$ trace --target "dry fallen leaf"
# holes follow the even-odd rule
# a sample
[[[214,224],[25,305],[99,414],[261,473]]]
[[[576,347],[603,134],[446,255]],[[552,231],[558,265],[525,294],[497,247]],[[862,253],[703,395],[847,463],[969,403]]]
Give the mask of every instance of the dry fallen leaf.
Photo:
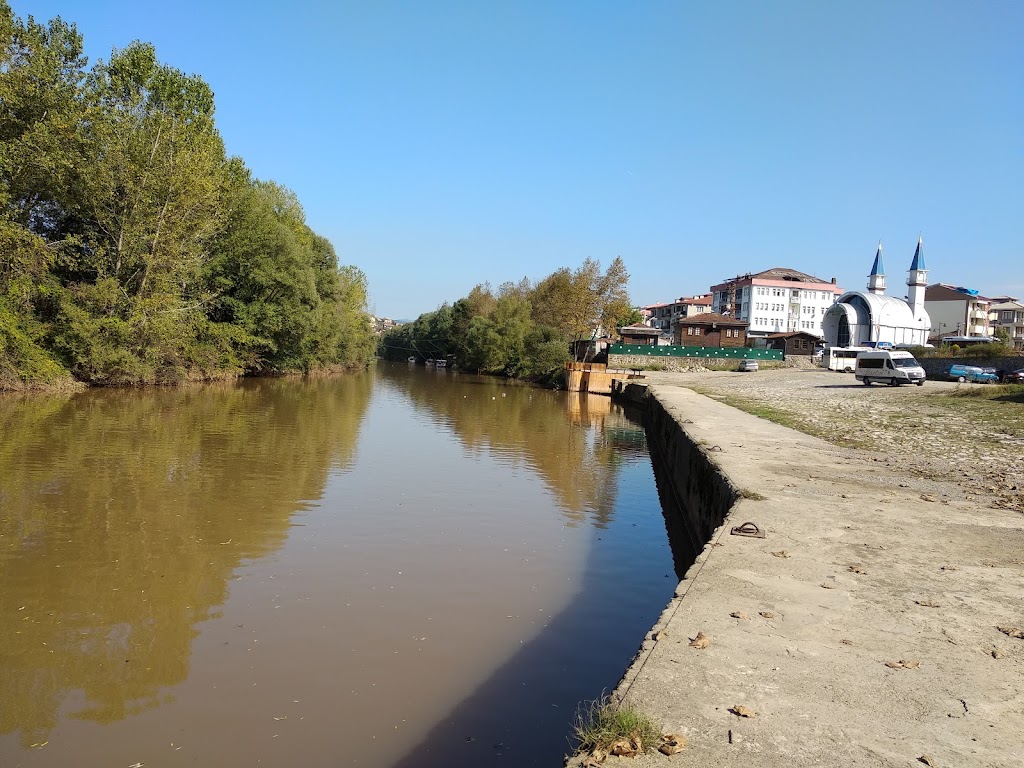
[[[758,613],[762,617],[766,619],[774,619],[776,615],[774,612],[768,611],[762,611]]]
[[[771,552],[772,555],[779,558],[788,558],[792,556],[785,550],[781,550],[779,551]]]
[[[705,634],[701,631],[699,631],[689,644],[690,647],[697,649],[706,649],[711,643],[711,637]]]
[[[885,665],[890,668],[897,669],[917,669],[921,666],[921,662],[917,660],[904,660],[903,659],[893,662],[886,662]]]
[[[1006,627],[996,627],[1000,632],[1014,638],[1024,639],[1024,629],[1017,627],[1004,626]]]
[[[842,644],[850,646],[854,645],[853,641],[852,641],[848,639],[841,639],[839,642]]]
[[[615,742],[611,745],[610,754],[616,756],[633,757],[642,752],[642,745],[639,739],[634,738],[627,739],[622,739]]]
[[[921,606],[926,607],[940,607],[940,604],[929,600],[914,600],[915,603]]]
[[[607,752],[600,749],[596,749],[582,762],[582,768],[597,768],[607,757]]]
[[[1006,652],[1001,648],[994,648],[991,652],[992,658],[996,659],[1000,659],[1006,657]]]
[[[936,502],[937,498],[929,494],[921,494],[920,498],[925,501],[930,502]]]
[[[659,752],[668,756],[679,753],[683,751],[687,743],[686,737],[680,734],[666,734],[662,736],[662,744],[658,747]]]
[[[735,705],[728,710],[728,711],[740,717],[749,718],[756,717],[756,712],[743,705]]]
[[[866,570],[862,566],[858,565],[851,565],[848,567],[848,571],[858,574],[866,574]]]
[[[744,620],[748,620],[751,618],[747,614],[741,611],[735,611],[729,614],[731,617]]]
[[[663,638],[668,636],[667,631],[663,630],[657,630],[659,631],[652,632],[651,639],[657,641],[661,640]]]
[[[928,754],[924,754],[917,758],[919,762],[931,767],[934,768],[938,765]]]
[[[955,571],[959,570],[958,566],[952,565],[945,565],[940,567],[940,570],[947,571]]]

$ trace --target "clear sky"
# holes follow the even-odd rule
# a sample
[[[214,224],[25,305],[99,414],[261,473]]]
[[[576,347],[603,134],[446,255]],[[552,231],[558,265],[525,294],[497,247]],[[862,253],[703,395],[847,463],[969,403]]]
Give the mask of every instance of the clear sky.
[[[90,63],[137,39],[154,43],[161,61],[204,78],[216,92],[217,122],[230,154],[240,155],[258,177],[279,182],[297,192],[312,228],[332,240],[342,262],[358,265],[369,279],[372,311],[406,319],[462,297],[478,282],[542,278],[560,267],[622,256],[631,275],[630,294],[637,305],[699,293],[728,276],[785,265],[862,290],[880,238],[892,294],[900,296],[919,233],[923,235],[930,280],[976,288],[986,295],[1024,294],[1024,3],[935,0],[648,2],[641,0],[295,0],[283,1],[10,0],[16,15],[73,20],[84,37]]]

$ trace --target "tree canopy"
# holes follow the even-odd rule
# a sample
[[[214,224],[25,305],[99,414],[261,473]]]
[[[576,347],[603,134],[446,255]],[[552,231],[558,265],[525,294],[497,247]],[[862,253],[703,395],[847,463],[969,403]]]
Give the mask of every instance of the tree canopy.
[[[534,285],[526,277],[517,283],[506,282],[495,291],[486,283],[474,287],[467,296],[391,331],[382,338],[380,349],[382,357],[395,360],[413,356],[420,358],[453,358],[462,369],[541,381],[553,377],[569,358],[572,342],[596,337],[629,321],[635,315],[627,292],[628,274],[621,258],[617,256],[603,272],[598,261],[587,259],[578,269],[561,268]]]
[[[340,266],[332,244],[309,228],[296,195],[277,183],[255,179],[240,158],[228,157],[214,121],[214,93],[202,79],[160,62],[153,45],[136,41],[89,68],[77,27],[58,18],[44,24],[15,16],[6,0],[0,0],[0,387],[51,381],[70,376],[95,384],[167,383],[250,373],[366,365],[373,352],[365,276],[355,266]]]

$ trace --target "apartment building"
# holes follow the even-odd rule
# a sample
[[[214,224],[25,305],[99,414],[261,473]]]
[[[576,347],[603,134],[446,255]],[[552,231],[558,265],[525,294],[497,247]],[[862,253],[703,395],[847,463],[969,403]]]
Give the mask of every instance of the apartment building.
[[[940,283],[926,286],[924,306],[931,319],[931,327],[929,337],[935,339],[948,336],[987,338],[993,334],[989,322],[989,299],[979,295],[977,290]]]
[[[653,304],[641,308],[641,312],[647,317],[646,323],[664,333],[671,333],[676,322],[681,319],[691,317],[698,314],[711,311],[712,299],[710,294],[690,297],[681,297],[673,302]]]
[[[844,291],[833,279],[828,281],[788,268],[777,267],[757,273],[738,276],[711,287],[712,304],[711,312],[731,316],[749,323],[747,334],[752,338],[764,338],[771,334],[803,331],[821,337],[823,314]]]
[[[1011,297],[1001,297],[999,301],[993,300],[989,307],[991,325],[993,334],[998,329],[1005,329],[1009,334],[1012,345],[1018,349],[1024,349],[1024,304]]]

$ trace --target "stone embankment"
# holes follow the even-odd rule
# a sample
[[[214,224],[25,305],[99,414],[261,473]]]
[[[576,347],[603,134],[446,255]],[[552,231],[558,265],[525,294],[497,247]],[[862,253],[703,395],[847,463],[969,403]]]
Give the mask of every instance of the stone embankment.
[[[1024,760],[1024,610],[1024,519],[1006,488],[990,491],[972,479],[994,458],[1019,474],[1021,445],[1007,442],[1001,454],[967,450],[944,403],[921,405],[928,389],[861,387],[842,375],[805,371],[772,371],[755,374],[678,374],[629,388],[649,406],[652,453],[661,452],[661,483],[690,507],[682,522],[702,550],[616,690],[616,696],[646,711],[668,731],[686,735],[686,750],[670,758],[654,753],[636,759],[608,758],[607,766],[913,766],[1021,766]],[[718,402],[731,397],[791,419],[831,440],[805,434]],[[989,429],[1007,440],[1023,435],[1011,419]],[[733,536],[729,530],[750,520],[766,537]],[[907,420],[879,423],[878,413],[908,411]],[[785,408],[773,400],[775,390],[794,392]],[[836,437],[866,433],[870,438],[836,445]],[[902,456],[908,445],[920,450],[921,456]],[[717,527],[716,510],[727,516]]]

